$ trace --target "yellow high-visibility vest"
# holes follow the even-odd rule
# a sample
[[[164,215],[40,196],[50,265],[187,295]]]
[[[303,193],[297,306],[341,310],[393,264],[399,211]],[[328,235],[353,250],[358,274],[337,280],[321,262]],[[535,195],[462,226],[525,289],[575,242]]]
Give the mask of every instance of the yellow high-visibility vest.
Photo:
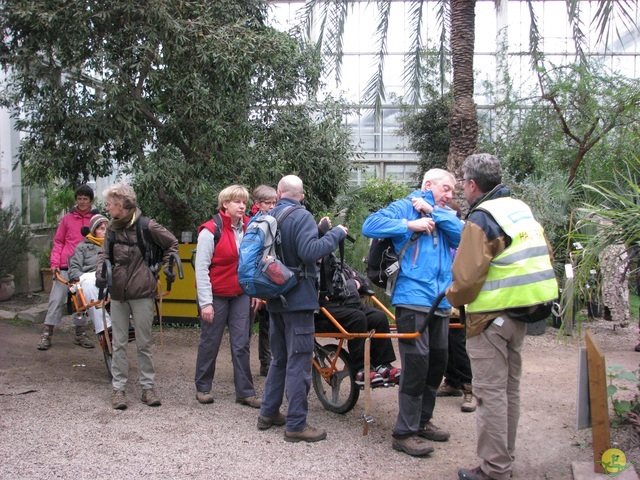
[[[468,312],[475,313],[531,306],[556,299],[558,295],[558,285],[552,265],[542,226],[536,221],[530,209],[524,202],[507,197],[484,201],[477,209],[488,212],[512,240],[510,246],[491,261],[486,280],[477,298],[466,307]]]

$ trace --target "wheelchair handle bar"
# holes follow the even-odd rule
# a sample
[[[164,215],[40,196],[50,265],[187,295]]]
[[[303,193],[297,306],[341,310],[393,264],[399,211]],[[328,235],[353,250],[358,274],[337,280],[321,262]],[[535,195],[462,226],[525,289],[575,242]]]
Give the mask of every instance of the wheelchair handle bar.
[[[182,265],[181,260],[176,252],[170,254],[168,266],[170,272],[173,272],[174,264],[177,266],[178,272],[178,277],[183,280],[184,276],[183,269]],[[173,280],[167,279],[167,292],[171,291]]]
[[[99,288],[99,292],[98,297],[99,300],[103,300],[105,297],[105,290],[108,290],[112,285],[112,267],[111,263],[109,259],[104,259],[101,274],[101,278],[106,281],[107,285],[107,289]]]

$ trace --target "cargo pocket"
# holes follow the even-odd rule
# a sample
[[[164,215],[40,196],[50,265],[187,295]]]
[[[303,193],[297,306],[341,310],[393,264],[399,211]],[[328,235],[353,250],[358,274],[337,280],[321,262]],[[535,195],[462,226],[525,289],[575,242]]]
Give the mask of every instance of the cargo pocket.
[[[293,348],[294,353],[312,353],[313,349],[314,333],[315,329],[314,326],[305,326],[303,327],[296,327],[292,330],[294,331]]]
[[[474,378],[474,386],[476,377],[485,379],[492,378],[496,368],[495,358],[498,354],[496,348],[487,341],[483,332],[482,334],[472,337],[466,339],[466,348],[471,364],[472,370],[472,374]]]

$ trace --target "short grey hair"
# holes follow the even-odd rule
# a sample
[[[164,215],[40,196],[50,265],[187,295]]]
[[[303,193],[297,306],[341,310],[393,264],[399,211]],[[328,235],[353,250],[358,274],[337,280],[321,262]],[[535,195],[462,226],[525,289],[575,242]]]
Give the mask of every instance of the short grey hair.
[[[422,183],[421,187],[424,188],[426,182],[430,181],[434,184],[439,184],[444,178],[449,177],[449,179],[453,181],[454,185],[457,182],[454,175],[446,170],[438,168],[434,168],[425,172]]]
[[[492,155],[487,153],[480,153],[468,156],[463,163],[462,170],[465,180],[474,180],[481,192],[485,193],[490,191],[502,182],[502,171],[500,161]]]
[[[124,209],[129,210],[136,208],[137,204],[137,198],[133,188],[129,185],[121,183],[117,183],[107,188],[103,193],[103,197],[106,199],[110,198],[121,204]]]

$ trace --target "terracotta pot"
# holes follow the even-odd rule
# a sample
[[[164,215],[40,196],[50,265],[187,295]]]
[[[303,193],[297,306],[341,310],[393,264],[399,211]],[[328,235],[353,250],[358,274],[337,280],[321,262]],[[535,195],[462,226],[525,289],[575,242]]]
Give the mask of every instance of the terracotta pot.
[[[42,281],[43,285],[43,292],[47,294],[50,294],[52,289],[53,282],[53,278],[52,269],[50,268],[41,268]]]
[[[9,274],[0,277],[0,301],[6,301],[12,298],[15,292],[14,276]]]

